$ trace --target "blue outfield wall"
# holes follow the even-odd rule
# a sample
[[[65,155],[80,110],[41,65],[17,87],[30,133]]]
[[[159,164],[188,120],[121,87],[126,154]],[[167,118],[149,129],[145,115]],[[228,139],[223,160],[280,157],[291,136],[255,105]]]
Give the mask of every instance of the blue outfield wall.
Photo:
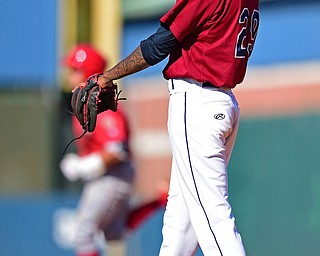
[[[34,196],[30,195],[10,197],[9,196],[0,198],[0,256],[34,256],[38,255],[55,256],[72,256],[73,254],[71,250],[65,250],[59,247],[54,241],[52,233],[54,229],[53,219],[53,215],[56,210],[62,207],[74,208],[76,204],[77,195],[64,193],[52,193],[44,195]]]
[[[57,0],[30,0],[26,1],[20,0],[0,0],[0,25],[1,29],[0,48],[0,88],[5,86],[16,87],[50,87],[56,84],[57,78],[57,51],[58,37],[57,39],[58,13]]]

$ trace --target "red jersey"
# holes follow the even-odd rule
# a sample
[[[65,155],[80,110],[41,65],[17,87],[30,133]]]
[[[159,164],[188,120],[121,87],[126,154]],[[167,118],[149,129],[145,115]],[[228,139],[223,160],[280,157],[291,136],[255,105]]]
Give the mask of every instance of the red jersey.
[[[176,78],[191,78],[201,82],[209,82],[214,85],[219,86],[227,86],[232,88],[243,81],[246,72],[247,62],[253,48],[259,24],[259,0],[177,0],[175,4],[170,11],[161,18],[160,22],[168,26],[173,34],[179,42],[170,54],[169,61],[163,71],[165,79]]]
[[[101,113],[97,116],[97,121],[95,130],[91,133],[86,133],[83,138],[76,141],[77,152],[80,156],[84,156],[89,154],[95,152],[101,151],[105,149],[113,143],[119,143],[125,147],[125,150],[127,150],[129,138],[129,133],[128,124],[125,115],[119,108],[117,112],[110,111],[106,111]],[[72,124],[74,133],[76,137],[80,136],[83,132],[83,130],[77,119],[73,116]]]

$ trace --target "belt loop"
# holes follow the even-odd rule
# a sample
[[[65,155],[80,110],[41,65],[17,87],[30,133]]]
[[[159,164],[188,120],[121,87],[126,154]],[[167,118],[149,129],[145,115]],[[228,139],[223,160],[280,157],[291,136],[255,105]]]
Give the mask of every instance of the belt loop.
[[[173,79],[171,79],[171,84],[172,90],[174,90],[174,86]]]

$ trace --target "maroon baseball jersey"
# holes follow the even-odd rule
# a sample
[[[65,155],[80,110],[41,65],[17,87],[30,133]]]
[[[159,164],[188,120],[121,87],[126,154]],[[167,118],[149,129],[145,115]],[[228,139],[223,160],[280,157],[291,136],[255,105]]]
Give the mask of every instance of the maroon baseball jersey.
[[[179,43],[170,54],[169,61],[163,71],[165,79],[176,78],[191,78],[201,82],[209,82],[214,85],[219,86],[227,86],[232,88],[243,81],[246,72],[247,62],[253,48],[259,24],[259,0],[254,0],[177,0],[171,10],[160,19],[162,23],[169,27],[174,36],[178,39]]]

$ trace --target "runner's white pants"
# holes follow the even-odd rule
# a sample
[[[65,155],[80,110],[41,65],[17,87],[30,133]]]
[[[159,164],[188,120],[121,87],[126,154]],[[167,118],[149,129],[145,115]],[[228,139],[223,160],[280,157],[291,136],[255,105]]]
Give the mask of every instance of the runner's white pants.
[[[235,226],[235,221],[228,199],[228,186],[227,167],[236,138],[239,122],[239,109],[236,99],[231,90],[226,90],[214,88],[202,88],[201,83],[190,79],[174,79],[168,81],[170,97],[168,117],[168,127],[173,156],[168,202],[164,216],[163,233],[163,240],[159,256],[192,256],[199,244],[205,256],[244,256],[245,252],[240,235]]]
[[[129,200],[132,187],[133,177],[134,172],[130,163],[123,163],[113,167],[108,170],[107,175],[92,180],[85,183],[77,209],[77,228],[75,238],[75,249],[79,255],[86,255],[95,252],[99,249],[96,243],[95,236],[99,230],[103,231],[106,240],[116,240],[121,239],[125,228],[129,208]]]

